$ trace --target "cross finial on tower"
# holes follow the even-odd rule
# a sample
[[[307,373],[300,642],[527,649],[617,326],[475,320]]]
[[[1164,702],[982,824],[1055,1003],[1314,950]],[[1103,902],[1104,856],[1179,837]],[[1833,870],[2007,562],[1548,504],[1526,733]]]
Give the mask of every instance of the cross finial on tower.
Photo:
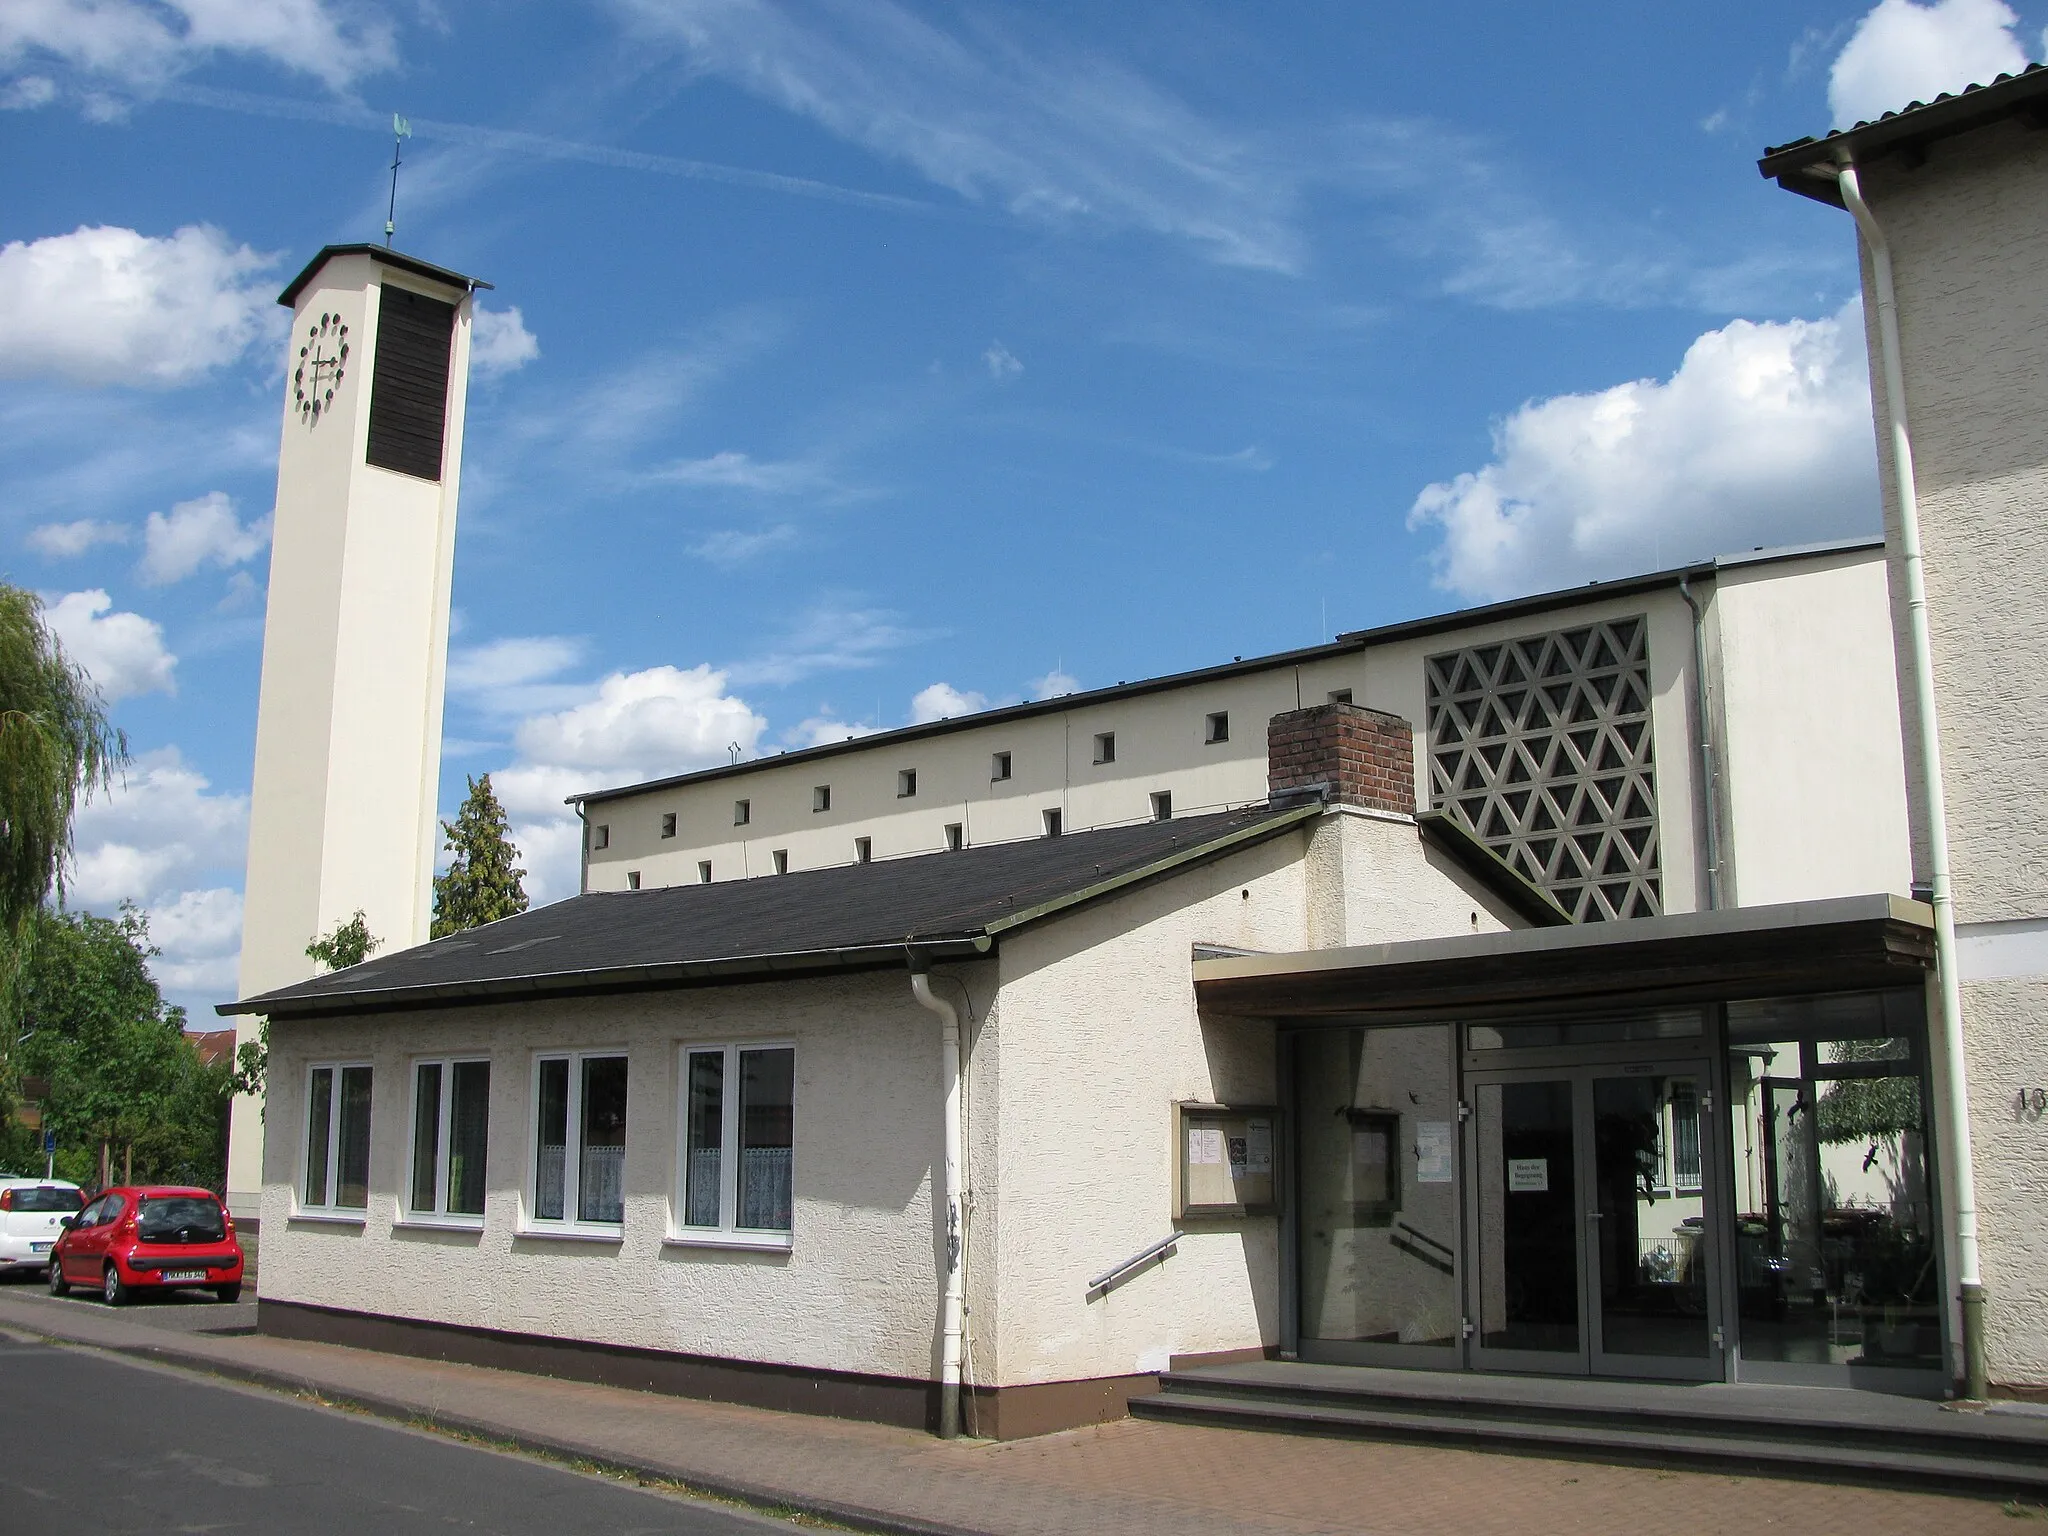
[[[386,247],[391,247],[395,229],[395,201],[398,172],[401,162],[400,148],[404,139],[410,136],[411,130],[406,117],[393,113],[394,157],[391,167],[391,187],[385,227]]]

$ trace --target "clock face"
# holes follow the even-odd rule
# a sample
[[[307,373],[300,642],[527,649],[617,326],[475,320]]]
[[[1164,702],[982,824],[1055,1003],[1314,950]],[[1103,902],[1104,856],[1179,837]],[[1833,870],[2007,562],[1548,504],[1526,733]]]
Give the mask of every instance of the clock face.
[[[348,339],[349,328],[337,314],[321,313],[317,323],[309,323],[298,353],[293,380],[295,405],[305,423],[316,423],[322,413],[331,407],[335,391],[341,385],[350,351]]]

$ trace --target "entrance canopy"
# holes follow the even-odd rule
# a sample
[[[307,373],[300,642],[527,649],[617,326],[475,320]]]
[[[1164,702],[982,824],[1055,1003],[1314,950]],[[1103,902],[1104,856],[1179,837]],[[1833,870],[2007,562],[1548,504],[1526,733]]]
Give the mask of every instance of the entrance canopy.
[[[1216,1014],[1365,1023],[1526,1009],[1531,1005],[1620,999],[1673,1002],[1892,988],[1916,983],[1935,964],[1933,909],[1899,896],[1877,895],[1293,953],[1240,955],[1194,961],[1197,1002]]]

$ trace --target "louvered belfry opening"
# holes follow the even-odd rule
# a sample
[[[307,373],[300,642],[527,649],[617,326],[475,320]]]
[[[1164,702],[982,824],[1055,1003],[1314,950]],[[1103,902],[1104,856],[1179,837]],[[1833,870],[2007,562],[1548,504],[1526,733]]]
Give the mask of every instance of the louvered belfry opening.
[[[454,305],[387,283],[382,286],[377,329],[366,455],[367,463],[431,481],[441,480],[452,335],[456,310]]]
[[[1432,656],[1426,662],[1431,804],[1461,822],[1520,873],[1547,890],[1580,922],[1654,915],[1662,910],[1645,618],[1639,615]]]

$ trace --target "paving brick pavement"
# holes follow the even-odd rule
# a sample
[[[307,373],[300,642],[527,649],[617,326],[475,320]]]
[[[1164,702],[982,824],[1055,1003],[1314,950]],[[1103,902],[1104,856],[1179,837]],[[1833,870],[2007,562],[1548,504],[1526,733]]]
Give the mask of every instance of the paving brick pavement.
[[[260,1336],[218,1336],[151,1326],[146,1308],[119,1314],[98,1304],[0,1291],[0,1326],[319,1393],[393,1417],[424,1419],[680,1479],[701,1488],[871,1519],[879,1529],[1031,1536],[1112,1530],[1119,1536],[1206,1536],[1210,1533],[1369,1533],[1373,1536],[1523,1536],[1553,1532],[1635,1536],[1645,1529],[1682,1530],[1689,1536],[1753,1536],[1778,1529],[1801,1536],[2013,1536],[2028,1528],[1993,1501],[1782,1480],[1557,1461],[1450,1449],[1126,1421],[1021,1442],[943,1444],[927,1436],[878,1426],[723,1405]]]

